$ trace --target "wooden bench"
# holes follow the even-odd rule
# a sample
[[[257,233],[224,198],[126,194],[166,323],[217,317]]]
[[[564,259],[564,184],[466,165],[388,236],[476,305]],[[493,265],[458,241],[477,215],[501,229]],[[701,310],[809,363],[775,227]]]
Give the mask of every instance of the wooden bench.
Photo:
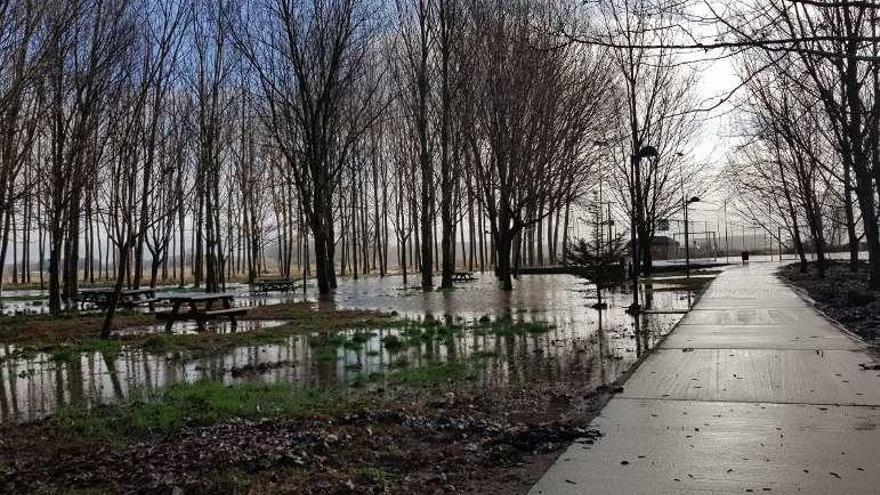
[[[452,280],[455,282],[471,282],[477,280],[473,273],[469,272],[457,272],[453,274]]]
[[[165,332],[170,332],[174,322],[184,320],[196,320],[199,330],[203,331],[207,320],[225,317],[229,317],[234,329],[237,324],[237,317],[246,315],[247,308],[233,307],[234,295],[227,293],[192,293],[188,294],[170,294],[159,296],[159,300],[168,301],[171,305],[170,311],[156,313],[157,319],[166,320]],[[180,311],[183,306],[188,306],[189,310]],[[214,305],[219,303],[221,307],[215,309]]]
[[[264,278],[255,280],[251,287],[254,287],[254,292],[285,292],[293,290],[295,286],[294,282],[289,278]]]

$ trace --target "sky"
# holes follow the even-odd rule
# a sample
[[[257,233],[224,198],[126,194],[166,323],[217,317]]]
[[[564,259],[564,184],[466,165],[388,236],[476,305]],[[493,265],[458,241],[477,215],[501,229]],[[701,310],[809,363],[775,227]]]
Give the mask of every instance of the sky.
[[[694,149],[695,159],[710,164],[714,173],[720,173],[727,161],[729,153],[737,141],[733,127],[736,117],[736,111],[733,103],[742,96],[742,92],[737,90],[740,80],[736,73],[734,58],[726,57],[727,53],[721,50],[682,52],[682,58],[694,61],[693,66],[700,76],[697,91],[701,109],[712,109],[701,113],[702,123],[702,133]],[[722,204],[729,194],[717,181],[719,187],[708,196],[705,203],[694,205],[694,219],[707,220],[723,220]],[[698,39],[713,40],[718,36],[719,29],[717,24],[701,24],[686,26]],[[706,2],[711,2],[716,12],[723,3],[716,0],[698,0],[694,6],[694,11],[698,16],[709,17],[713,15]],[[728,210],[728,216],[731,220],[736,215]],[[725,99],[732,100],[718,105]]]

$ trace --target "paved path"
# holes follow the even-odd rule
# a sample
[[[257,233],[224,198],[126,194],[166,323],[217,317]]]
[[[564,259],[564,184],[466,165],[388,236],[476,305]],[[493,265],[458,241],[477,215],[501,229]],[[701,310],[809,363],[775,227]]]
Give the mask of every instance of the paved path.
[[[610,401],[593,423],[605,436],[592,445],[574,443],[532,489],[529,494],[642,494],[739,493],[880,494],[880,371],[863,371],[858,364],[874,362],[864,346],[831,324],[773,275],[778,265],[762,263],[728,269],[713,282],[695,308],[625,384],[625,390]]]

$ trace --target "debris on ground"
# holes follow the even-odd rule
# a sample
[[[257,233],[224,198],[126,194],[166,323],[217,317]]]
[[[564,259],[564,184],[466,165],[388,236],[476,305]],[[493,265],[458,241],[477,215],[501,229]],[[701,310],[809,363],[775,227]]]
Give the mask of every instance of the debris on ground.
[[[15,425],[0,425],[4,446],[0,451],[0,493],[23,493],[97,489],[111,493],[301,493],[324,494],[353,493],[525,493],[562,450],[575,441],[590,446],[601,434],[587,426],[601,405],[576,398],[582,381],[572,379],[485,391],[458,386],[455,390],[406,391],[367,398],[358,406],[338,413],[290,418],[238,419],[201,427],[189,428],[175,434],[124,441],[90,438],[61,429],[51,420]]]

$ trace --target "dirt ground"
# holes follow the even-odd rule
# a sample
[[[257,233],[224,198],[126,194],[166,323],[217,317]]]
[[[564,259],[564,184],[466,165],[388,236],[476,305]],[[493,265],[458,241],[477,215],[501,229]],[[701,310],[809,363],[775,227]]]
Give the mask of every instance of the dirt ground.
[[[373,384],[348,398],[348,407],[335,414],[256,420],[232,420],[168,435],[135,440],[93,438],[71,433],[50,420],[20,425],[11,424],[0,426],[0,493],[254,493],[338,494],[343,493],[456,493],[507,494],[524,493],[571,441],[591,443],[600,433],[586,427],[607,399],[614,387],[593,391],[585,390],[575,368],[567,378],[519,387],[487,388],[474,384],[436,387],[419,390],[385,390]]]

